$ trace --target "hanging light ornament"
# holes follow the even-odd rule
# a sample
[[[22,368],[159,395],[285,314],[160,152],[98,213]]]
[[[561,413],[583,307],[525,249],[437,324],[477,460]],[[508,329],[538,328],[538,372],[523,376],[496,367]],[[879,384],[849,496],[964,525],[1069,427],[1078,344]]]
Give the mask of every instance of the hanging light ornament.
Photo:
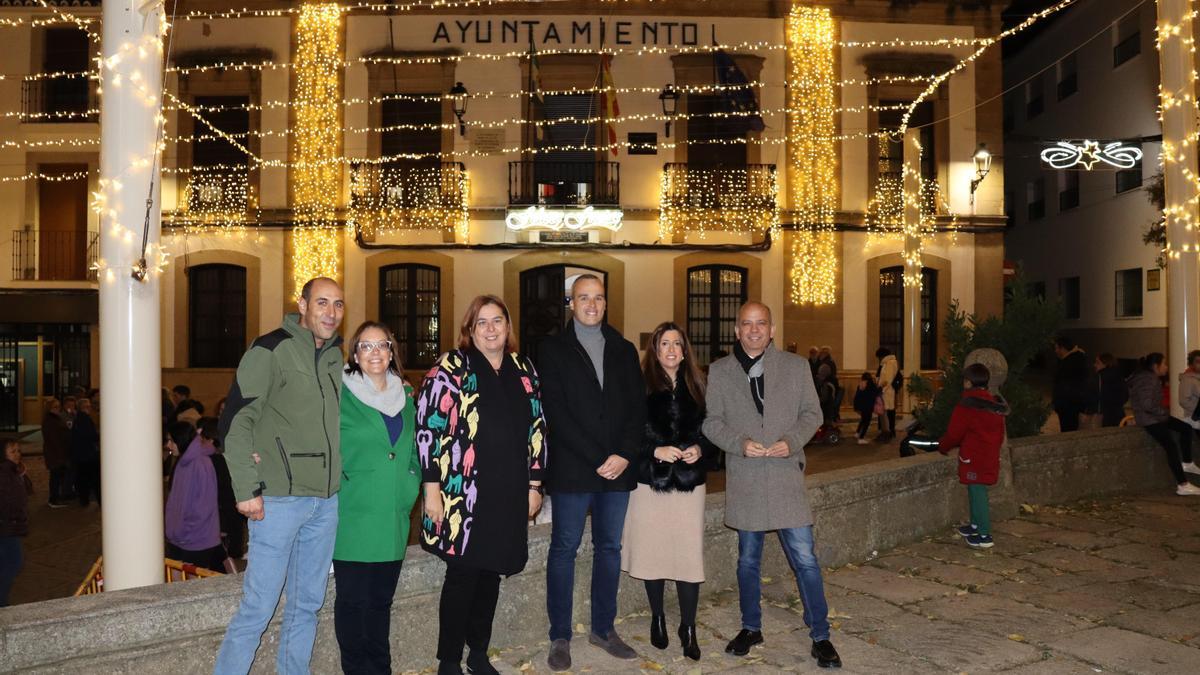
[[[332,3],[309,2],[302,6],[297,21],[295,72],[294,136],[292,140],[294,161],[291,177],[295,226],[292,233],[293,253],[293,297],[298,298],[302,287],[307,280],[320,276],[340,279],[342,233],[336,215],[342,180],[342,164],[339,160],[340,139],[341,69],[342,6]]]
[[[836,44],[834,23],[829,8],[793,6],[787,23],[788,95],[787,155],[789,170],[788,182],[791,204],[796,220],[797,230],[793,236],[790,297],[795,304],[831,305],[838,301],[838,254],[834,223],[838,200],[835,104],[834,49]]]

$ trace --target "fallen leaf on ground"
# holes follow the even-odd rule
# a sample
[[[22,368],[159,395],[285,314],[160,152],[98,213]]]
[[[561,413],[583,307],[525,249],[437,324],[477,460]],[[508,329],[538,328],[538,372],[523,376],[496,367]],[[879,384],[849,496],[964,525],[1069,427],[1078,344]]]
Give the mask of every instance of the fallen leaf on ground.
[[[1007,635],[1007,639],[1017,642],[1026,642],[1026,639],[1024,635],[1014,633]]]

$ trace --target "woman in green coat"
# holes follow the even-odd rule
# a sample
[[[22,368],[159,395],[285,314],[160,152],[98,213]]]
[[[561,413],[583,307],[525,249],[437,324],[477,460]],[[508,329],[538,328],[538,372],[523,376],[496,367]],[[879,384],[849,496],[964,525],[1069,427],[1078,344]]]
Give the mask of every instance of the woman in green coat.
[[[336,584],[335,627],[344,673],[392,673],[389,639],[391,607],[409,537],[410,514],[418,493],[420,470],[414,444],[415,419],[412,389],[403,379],[394,351],[395,340],[385,324],[368,321],[355,330],[343,379],[341,399],[341,447],[343,464],[339,500],[339,522],[333,560]]]

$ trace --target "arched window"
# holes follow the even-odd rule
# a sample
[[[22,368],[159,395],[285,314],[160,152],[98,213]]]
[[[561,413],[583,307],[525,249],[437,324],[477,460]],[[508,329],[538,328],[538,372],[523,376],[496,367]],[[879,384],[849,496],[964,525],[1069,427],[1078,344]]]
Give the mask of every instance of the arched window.
[[[888,348],[895,355],[903,368],[904,346],[904,336],[903,332],[904,314],[903,266],[895,266],[880,270],[879,289],[879,345]],[[937,294],[938,270],[923,267],[920,307],[921,314],[920,327],[921,340],[920,351],[920,368],[926,370],[937,369],[937,361]]]
[[[434,266],[410,263],[388,266],[380,269],[379,318],[391,328],[397,341],[396,354],[403,368],[410,369],[431,367],[440,352],[440,269]]]
[[[189,310],[189,366],[196,368],[236,368],[246,347],[246,319],[247,313],[246,268],[238,265],[222,264],[205,264],[188,268]]]
[[[734,332],[738,310],[748,297],[748,272],[746,268],[722,265],[705,265],[689,268],[687,274],[687,331],[699,365],[704,366],[726,354],[731,353],[736,337]]]

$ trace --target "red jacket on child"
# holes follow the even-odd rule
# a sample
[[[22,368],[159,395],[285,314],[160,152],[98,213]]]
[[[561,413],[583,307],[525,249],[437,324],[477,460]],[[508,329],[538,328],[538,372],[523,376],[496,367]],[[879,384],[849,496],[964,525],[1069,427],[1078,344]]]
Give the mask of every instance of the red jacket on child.
[[[958,474],[961,483],[992,485],[998,481],[1000,449],[1005,437],[1005,417],[1008,413],[1008,406],[1001,401],[997,401],[985,388],[975,388],[964,391],[962,399],[953,411],[948,429],[939,441],[939,452],[946,454],[955,447],[959,448]]]

